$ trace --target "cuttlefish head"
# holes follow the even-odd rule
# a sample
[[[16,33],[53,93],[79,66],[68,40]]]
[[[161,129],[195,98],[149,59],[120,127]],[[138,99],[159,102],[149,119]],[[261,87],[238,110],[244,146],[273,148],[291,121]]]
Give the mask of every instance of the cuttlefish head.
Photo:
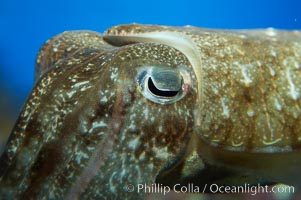
[[[117,158],[122,155],[127,157],[128,151],[139,162],[145,162],[145,160],[154,160],[150,163],[150,167],[156,164],[154,172],[163,171],[170,168],[182,160],[187,151],[187,148],[193,133],[193,124],[194,112],[196,108],[197,92],[197,83],[195,75],[191,65],[185,56],[178,50],[162,44],[144,43],[124,46],[115,51],[112,56],[102,68],[101,76],[98,81],[96,89],[98,96],[95,106],[98,104],[102,109],[101,113],[95,114],[105,122],[108,126],[108,130],[114,139],[118,141],[114,147],[114,152]],[[142,182],[143,177],[135,177]],[[85,120],[79,123],[86,124]],[[120,168],[126,168],[124,165]],[[88,119],[87,123],[91,123]]]
[[[91,32],[66,32],[50,40],[43,46],[38,56],[35,88],[30,95],[17,124],[8,142],[6,150],[1,159],[1,165],[0,194],[9,197],[18,197],[24,194],[28,197],[65,197],[72,199],[79,197],[88,197],[121,196],[134,195],[124,191],[125,184],[153,184],[158,174],[174,167],[181,161],[186,154],[192,137],[194,112],[196,108],[197,92],[197,83],[195,74],[189,61],[183,53],[167,45],[150,43],[127,45],[118,48],[105,43],[101,35]]]

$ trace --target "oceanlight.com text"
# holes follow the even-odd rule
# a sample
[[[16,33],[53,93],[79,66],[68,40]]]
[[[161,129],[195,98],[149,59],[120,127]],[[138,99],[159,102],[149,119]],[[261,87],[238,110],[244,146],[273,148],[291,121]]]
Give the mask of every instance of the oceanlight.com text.
[[[245,184],[240,186],[227,186],[215,184],[206,184],[202,187],[196,185],[192,183],[186,185],[176,184],[172,186],[166,186],[162,184],[149,184],[151,185],[143,184],[139,184],[135,186],[129,183],[125,188],[126,192],[149,193],[149,194],[153,193],[166,195],[170,192],[181,193],[213,193],[213,194],[217,193],[221,194],[225,193],[228,194],[232,193],[233,194],[237,193],[244,194],[248,193],[249,194],[254,195],[262,193],[294,193],[296,189],[292,186],[284,185],[277,185],[273,186],[263,185],[258,184],[256,185]]]

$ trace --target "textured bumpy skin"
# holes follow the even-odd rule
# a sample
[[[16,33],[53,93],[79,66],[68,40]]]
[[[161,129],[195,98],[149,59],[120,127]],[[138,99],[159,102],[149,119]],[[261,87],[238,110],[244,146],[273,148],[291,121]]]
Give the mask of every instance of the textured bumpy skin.
[[[37,61],[35,86],[26,103],[7,144],[7,148],[0,160],[0,196],[6,199],[110,199],[143,198],[143,193],[127,192],[128,183],[135,187],[139,184],[152,184],[157,180],[170,184],[179,181],[193,180],[200,184],[213,181],[223,184],[240,184],[244,181],[257,182],[275,182],[299,185],[301,158],[300,152],[301,134],[300,94],[301,90],[301,33],[297,31],[281,31],[272,29],[241,31],[228,31],[204,29],[192,27],[175,27],[140,25],[112,26],[103,36],[93,32],[84,31],[63,33],[48,41],[40,50]],[[160,73],[173,83],[165,82]]]
[[[165,45],[155,44],[141,44],[126,46],[122,48],[115,48],[104,43],[101,35],[91,32],[66,32],[47,42],[38,55],[37,64],[36,84],[23,110],[10,138],[5,152],[1,159],[1,172],[0,191],[1,197],[8,199],[22,198],[27,199],[92,199],[137,197],[137,194],[126,192],[127,184],[137,185],[139,183],[152,184],[161,170],[168,169],[184,156],[188,143],[193,132],[193,115],[196,99],[196,79],[192,69],[186,57],[178,51]],[[191,78],[191,82],[184,87],[189,91],[183,100],[167,105],[153,103],[142,96],[140,89],[136,83],[136,76],[140,69],[148,66],[163,66],[172,69],[184,68]]]

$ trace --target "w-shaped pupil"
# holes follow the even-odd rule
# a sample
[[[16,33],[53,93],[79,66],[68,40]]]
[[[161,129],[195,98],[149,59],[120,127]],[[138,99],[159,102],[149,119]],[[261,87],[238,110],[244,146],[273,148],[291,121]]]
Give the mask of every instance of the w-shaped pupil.
[[[156,87],[151,78],[149,78],[148,81],[148,87],[149,89],[154,95],[166,97],[173,97],[177,95],[178,93],[178,91],[166,90],[161,90]]]

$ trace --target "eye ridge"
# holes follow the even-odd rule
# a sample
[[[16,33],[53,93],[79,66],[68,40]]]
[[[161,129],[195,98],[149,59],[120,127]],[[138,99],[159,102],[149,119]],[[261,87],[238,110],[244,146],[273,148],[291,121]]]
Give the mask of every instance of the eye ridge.
[[[153,82],[152,78],[150,77],[149,76],[148,83],[148,87],[149,91],[153,93],[154,95],[164,97],[172,97],[176,96],[179,92],[180,91],[166,90],[161,90],[157,88]]]

